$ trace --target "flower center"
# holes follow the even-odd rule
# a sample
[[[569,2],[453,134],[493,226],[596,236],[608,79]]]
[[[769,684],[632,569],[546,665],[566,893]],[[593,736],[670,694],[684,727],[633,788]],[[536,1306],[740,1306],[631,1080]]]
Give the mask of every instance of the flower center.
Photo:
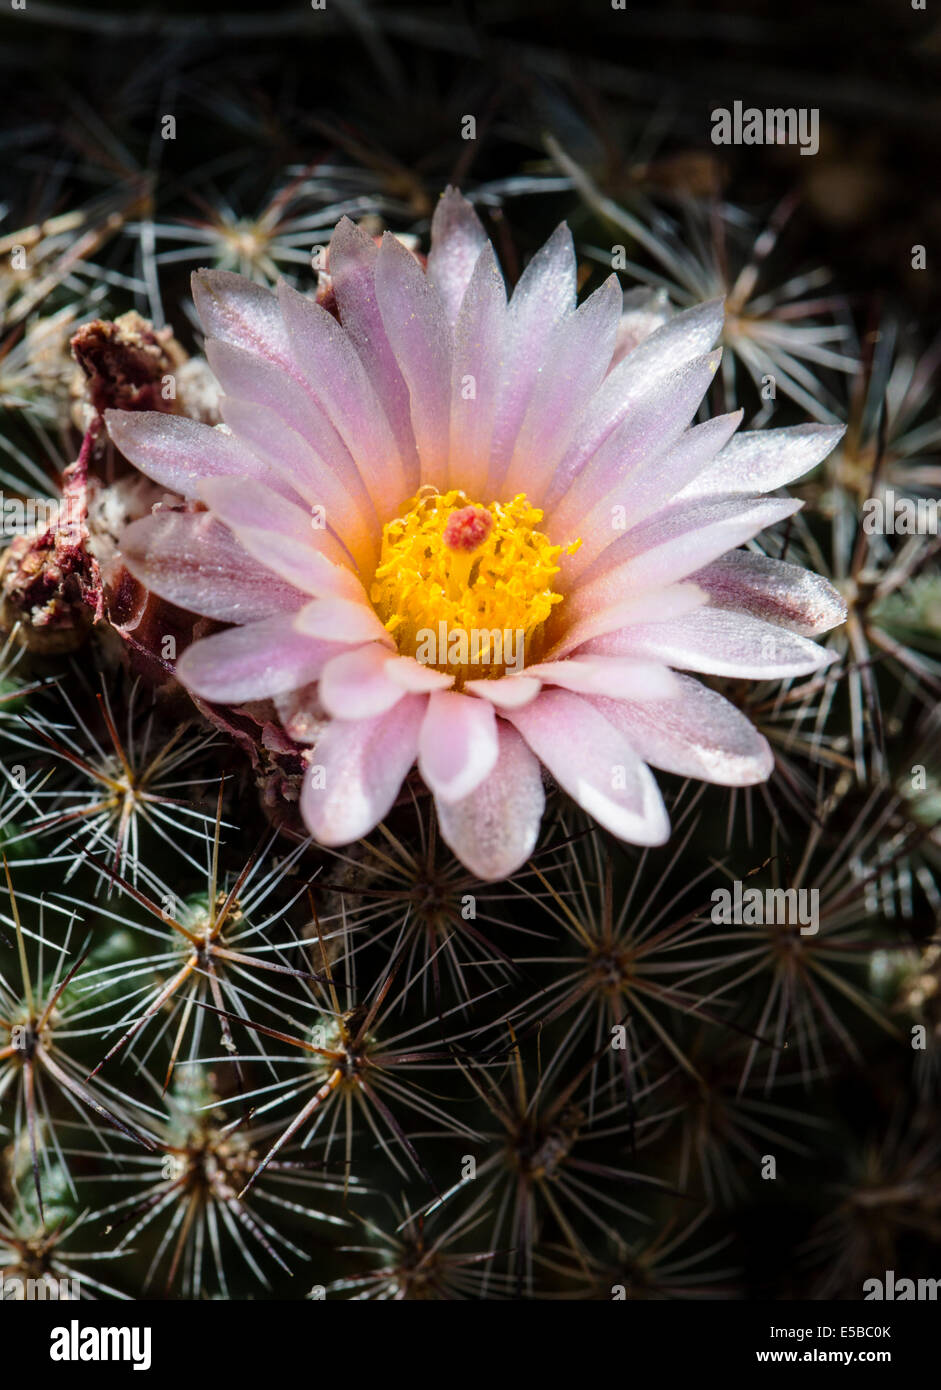
[[[427,486],[411,499],[403,513],[384,526],[380,559],[370,590],[371,601],[401,652],[454,676],[458,688],[469,679],[496,678],[539,660],[546,620],[564,595],[553,592],[552,583],[563,548],[573,554],[580,543],[555,547],[538,527],[544,514],[520,494],[507,503],[476,504],[457,489],[442,494]]]

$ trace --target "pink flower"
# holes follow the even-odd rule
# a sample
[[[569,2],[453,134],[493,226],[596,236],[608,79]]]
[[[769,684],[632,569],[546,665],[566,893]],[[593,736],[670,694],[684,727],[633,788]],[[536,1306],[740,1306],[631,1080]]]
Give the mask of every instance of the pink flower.
[[[738,547],[799,509],[798,501],[771,494],[823,459],[842,431],[818,425],[736,434],[741,412],[689,425],[719,363],[720,301],[676,314],[624,352],[621,291],[615,276],[576,308],[576,264],[570,232],[562,225],[530,262],[508,303],[492,247],[469,203],[449,189],[435,213],[427,270],[390,234],[378,246],[346,219],[337,226],[328,253],[339,318],[282,283],[276,294],[232,273],[201,271],[193,279],[210,363],[224,390],[221,428],[163,414],[109,412],[109,430],[119,449],[150,478],[206,509],[161,509],[128,527],[121,542],[126,565],[141,582],[170,602],[233,626],[188,648],[177,665],[179,680],[207,701],[230,704],[291,695],[312,683],[329,722],[314,747],[301,801],[305,821],[320,843],[338,847],[365,835],[387,814],[414,762],[434,797],[443,838],[469,869],[488,880],[512,874],[534,850],[544,804],[542,766],[597,821],[623,840],[654,846],[669,838],[669,821],[651,767],[733,787],[764,781],[774,765],[768,744],[737,709],[684,671],[760,679],[804,675],[828,665],[832,655],[807,638],[842,621],[845,607],[825,579]]]

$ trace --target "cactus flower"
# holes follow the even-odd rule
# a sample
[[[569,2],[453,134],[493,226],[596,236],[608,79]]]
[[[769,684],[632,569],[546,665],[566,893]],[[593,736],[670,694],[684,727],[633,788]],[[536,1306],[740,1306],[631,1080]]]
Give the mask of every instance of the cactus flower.
[[[470,203],[449,189],[435,211],[426,266],[387,233],[380,245],[344,218],[327,252],[336,314],[283,283],[273,292],[227,271],[200,271],[193,281],[209,362],[223,390],[220,427],[164,413],[110,411],[107,424],[118,449],[151,479],[187,500],[130,524],[120,543],[127,568],[150,590],[181,607],[229,626],[190,645],[177,664],[178,679],[201,700],[232,705],[309,691],[319,713],[300,805],[310,832],[324,845],[341,846],[368,834],[390,809],[414,763],[433,796],[443,839],[470,870],[489,881],[514,873],[534,849],[544,805],[544,770],[613,836],[653,846],[669,838],[669,819],[651,767],[731,787],[760,783],[773,769],[771,749],[748,719],[695,674],[762,679],[802,676],[827,666],[833,654],[809,639],[843,620],[843,603],[824,578],[742,547],[801,505],[778,492],[830,452],[842,430],[820,424],[740,433],[741,411],[691,424],[717,368],[723,304],[717,300],[674,315],[625,350],[622,291],[614,275],[578,306],[574,248],[564,224],[532,259],[509,298],[492,247]]]

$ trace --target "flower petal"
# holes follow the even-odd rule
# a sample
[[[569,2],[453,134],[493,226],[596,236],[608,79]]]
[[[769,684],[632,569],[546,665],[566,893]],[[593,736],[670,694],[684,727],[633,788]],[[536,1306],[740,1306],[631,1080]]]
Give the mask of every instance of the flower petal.
[[[203,639],[186,649],[175,667],[178,679],[200,697],[214,703],[237,704],[278,695],[304,685],[318,677],[325,662],[337,649],[333,643],[313,641],[297,632],[290,616],[285,615],[236,627]]]
[[[664,454],[656,453],[642,462],[611,492],[604,495],[592,506],[589,502],[578,532],[583,543],[574,556],[563,556],[564,583],[572,584],[606,548],[670,503],[683,483],[709,464],[740,423],[742,412],[738,412],[716,417],[685,430]]]
[[[447,484],[451,372],[451,333],[439,295],[412,254],[390,233],[384,235],[375,270],[376,295],[385,331],[409,390],[411,420],[421,466],[421,482],[443,488]]]
[[[243,548],[231,531],[209,513],[158,511],[127,526],[121,535],[121,556],[131,573],[148,589],[179,607],[219,621],[245,623],[284,613],[293,613],[307,601],[307,595],[276,577],[269,568],[259,564]]]
[[[461,800],[475,791],[494,768],[498,754],[496,719],[492,705],[479,699],[452,691],[440,691],[431,695],[419,738],[418,763],[422,778],[438,800],[448,803]]]
[[[620,653],[595,655],[596,651],[604,648],[592,648],[592,654],[569,659],[545,662],[526,669],[526,678],[535,677],[547,685],[556,686],[578,693],[605,695],[615,698],[663,700],[669,698],[677,689],[676,678],[665,663],[655,660],[633,659],[631,655],[622,657]],[[642,630],[628,628],[627,632]]]
[[[374,642],[331,658],[320,677],[318,695],[324,709],[331,717],[342,720],[355,720],[373,717],[384,712],[409,693],[427,693],[447,687],[454,682],[452,677],[424,666],[410,658],[398,657],[386,646]]]
[[[615,349],[612,361],[612,369],[649,336],[668,322],[674,315],[665,289],[653,289],[642,285],[624,293],[622,310]],[[712,346],[714,338],[704,348]]]
[[[783,498],[756,499],[736,497],[677,504],[659,513],[609,546],[595,565],[564,600],[569,623],[638,594],[676,583],[727,551],[742,544],[767,527],[795,513],[803,504],[797,499]]]
[[[716,675],[757,679],[776,679],[808,674],[832,664],[837,654],[781,627],[741,613],[707,606],[685,616],[666,622],[637,625],[589,644],[591,651],[612,656],[631,656],[663,662],[672,667]]]
[[[514,874],[531,855],[537,843],[545,798],[539,764],[515,730],[502,720],[497,723],[498,759],[494,770],[472,794],[455,802],[435,801],[441,836],[458,858],[471,872],[484,881],[496,881]]]
[[[329,531],[314,528],[312,518],[303,510],[260,483],[240,478],[206,479],[199,487],[200,496],[210,508],[238,537],[245,549],[257,560],[289,583],[312,595],[334,594],[355,598],[364,592],[349,567],[349,558]]]
[[[465,682],[465,690],[479,698],[487,700],[500,710],[507,710],[519,708],[528,703],[537,696],[543,684],[537,679],[524,675],[512,675],[494,679],[469,680]]]
[[[271,291],[241,275],[224,270],[202,269],[192,273],[191,284],[193,298],[206,338],[215,338],[251,352],[284,370],[291,371],[291,354],[276,297]]]
[[[487,243],[474,270],[455,323],[452,369],[448,482],[450,486],[462,488],[469,497],[481,498],[487,495],[490,464],[490,446],[503,363],[506,322],[506,293],[492,247]]]
[[[570,230],[562,223],[545,244],[530,260],[514,290],[508,309],[507,332],[499,399],[495,416],[491,458],[491,491],[494,496],[507,466],[540,369],[545,360],[546,345],[553,328],[564,316],[574,310],[576,299],[576,261]]]
[[[723,301],[713,300],[678,314],[634,349],[607,377],[587,408],[545,500],[547,509],[555,506],[574,480],[618,426],[655,393],[663,396],[670,378],[712,348],[721,332],[724,314]]]
[[[142,472],[159,484],[187,499],[196,498],[198,482],[204,477],[236,475],[260,479],[283,493],[288,489],[284,481],[264,460],[258,458],[228,431],[186,418],[158,412],[107,410],[105,416],[108,432],[119,451]]]
[[[341,436],[381,517],[392,516],[409,495],[409,480],[394,437],[353,341],[331,314],[282,281],[278,293],[293,355],[310,389]]]
[[[605,441],[556,505],[546,512],[555,536],[581,536],[594,546],[596,539],[591,531],[585,533],[585,518],[590,512],[594,514],[605,499],[621,501],[636,470],[662,456],[681,436],[689,424],[718,367],[720,354],[716,352],[685,365],[668,378],[658,382],[636,401],[634,408]],[[588,563],[576,555],[569,569],[575,574]],[[601,542],[607,540],[610,528],[599,528]]]
[[[297,631],[305,635],[348,645],[379,641],[392,648],[392,640],[371,606],[366,601],[353,601],[342,598],[313,599],[295,615],[295,626]]]
[[[732,550],[693,575],[691,579],[708,594],[713,607],[726,607],[780,624],[805,636],[812,636],[828,630],[843,622],[847,615],[847,606],[842,597],[827,579],[802,567],[745,550]]]
[[[377,643],[370,643],[354,650],[345,652],[331,659],[324,668],[320,678],[318,696],[325,712],[333,718],[343,720],[358,720],[372,718],[392,708],[406,693],[404,688],[390,680],[386,673],[387,664],[395,659],[389,649]]]
[[[384,714],[356,722],[332,721],[314,746],[313,761],[306,775],[301,797],[301,811],[307,827],[321,844],[339,847],[366,836],[391,809],[402,783],[416,757],[419,732],[428,697],[409,694]]]
[[[774,758],[768,743],[743,714],[721,696],[690,677],[677,676],[681,689],[678,696],[662,703],[618,701],[597,697],[588,697],[598,710],[623,733],[644,761],[670,773],[727,786],[749,786],[766,780],[773,770]]]
[[[489,242],[485,231],[472,205],[456,188],[449,186],[439,200],[432,217],[430,249],[427,262],[427,277],[437,290],[449,323],[455,324],[465,294],[481,252]]]
[[[656,782],[625,736],[594,706],[595,697],[585,698],[563,690],[545,690],[529,706],[505,714],[562,787],[590,815],[617,837],[634,843],[650,845],[664,844],[669,835],[669,821]]]
[[[335,230],[328,252],[328,264],[343,328],[350,335],[395,436],[406,471],[409,495],[417,489],[419,482],[419,465],[411,419],[409,392],[384,326],[376,295],[375,274],[378,251],[373,241],[344,216]]]
[[[223,417],[237,436],[246,441],[256,455],[265,460],[281,483],[281,492],[290,483],[293,498],[302,499],[311,509],[311,516],[322,516],[325,526],[345,545],[363,572],[375,564],[378,554],[379,522],[361,480],[341,479],[306,439],[290,428],[276,411],[236,397],[224,397],[221,406]]]
[[[635,596],[627,596],[604,606],[586,610],[582,615],[562,629],[561,634],[546,653],[546,660],[558,660],[600,636],[649,620],[653,605],[651,595],[643,593]],[[657,592],[655,597],[656,611],[663,619],[682,615],[704,605],[708,601],[706,593],[691,582],[668,586]]]
[[[540,369],[502,486],[507,498],[523,491],[537,507],[548,490],[562,456],[578,424],[580,414],[603,379],[613,352],[623,293],[614,274],[582,304],[559,323],[547,341],[544,364]]]
[[[845,426],[805,424],[786,428],[746,432],[736,435],[717,456],[713,465],[700,473],[684,487],[679,496],[685,499],[702,498],[733,493],[764,493],[783,487],[806,473],[830,453],[845,432]]]
[[[232,345],[210,339],[206,345],[207,357],[227,396],[269,410],[306,441],[312,450],[355,500],[365,499],[366,495],[356,465],[339,434],[321,407],[303,387],[295,382],[280,369]],[[223,403],[223,418],[235,429]],[[238,424],[249,426],[244,413]]]
[[[385,671],[389,678],[409,693],[428,693],[449,688],[453,683],[454,677],[417,661],[413,657],[391,657]]]

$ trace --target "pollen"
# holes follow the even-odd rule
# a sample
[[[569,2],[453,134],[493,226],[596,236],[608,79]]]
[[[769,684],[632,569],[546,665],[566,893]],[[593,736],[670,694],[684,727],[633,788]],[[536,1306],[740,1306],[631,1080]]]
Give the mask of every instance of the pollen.
[[[371,585],[370,598],[402,655],[412,656],[454,676],[458,689],[469,679],[496,678],[539,660],[546,621],[564,596],[552,588],[562,552],[573,553],[581,542],[555,546],[539,528],[544,514],[521,493],[508,502],[476,503],[458,489],[442,493],[424,487],[405,507],[402,514],[384,526],[380,559]]]

